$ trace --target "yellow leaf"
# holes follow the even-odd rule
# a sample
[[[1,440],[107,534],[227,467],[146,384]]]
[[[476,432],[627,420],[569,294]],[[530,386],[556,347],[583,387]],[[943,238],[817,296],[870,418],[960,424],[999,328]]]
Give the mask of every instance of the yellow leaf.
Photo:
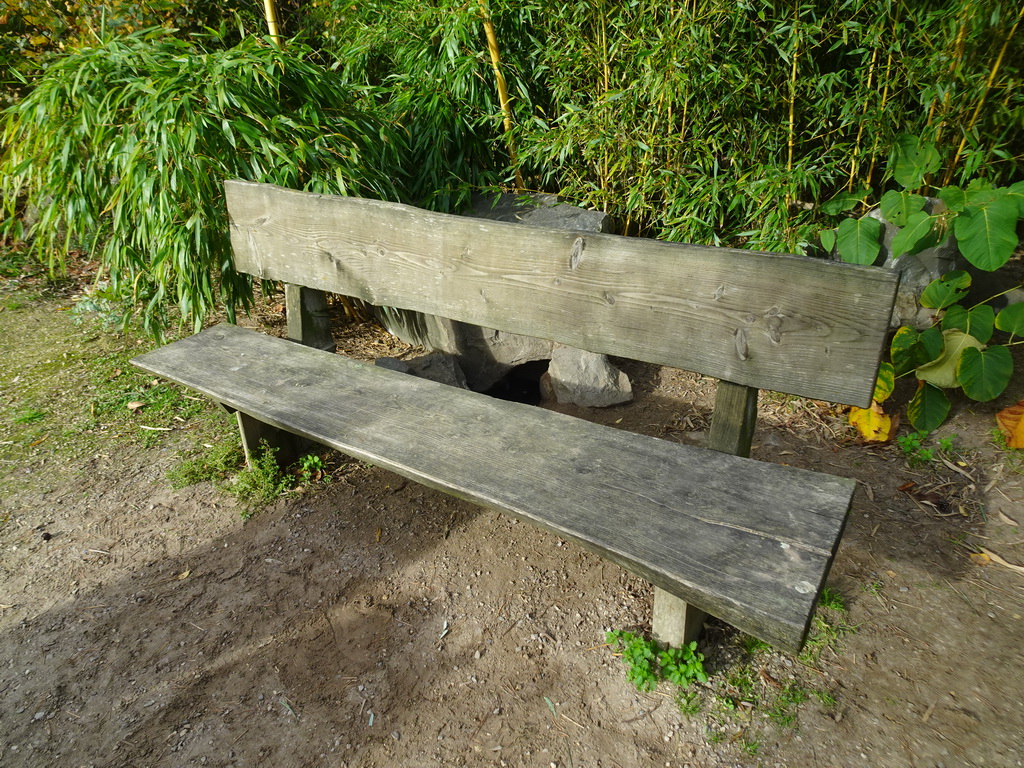
[[[1008,447],[1016,449],[1024,449],[1024,399],[1014,405],[1002,410],[995,415],[1000,430],[1006,438]]]
[[[848,419],[850,424],[856,427],[862,439],[868,442],[886,442],[891,438],[892,424],[891,418],[885,414],[878,402],[872,401],[871,407],[867,409],[852,407]]]
[[[972,561],[981,566],[985,566],[991,563],[991,558],[987,554],[981,553],[971,553],[969,556]]]
[[[190,569],[181,573],[177,576],[177,580],[184,580],[188,578],[190,574]]]

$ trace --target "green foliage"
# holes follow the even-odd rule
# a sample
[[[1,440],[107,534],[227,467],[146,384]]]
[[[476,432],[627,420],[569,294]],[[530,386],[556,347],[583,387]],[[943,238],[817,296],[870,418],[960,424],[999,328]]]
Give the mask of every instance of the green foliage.
[[[846,621],[846,602],[840,592],[826,586],[819,599],[818,608],[812,620],[810,633],[799,658],[803,663],[814,666],[827,649],[835,649],[843,637],[855,631],[857,627]]]
[[[699,2],[679,4],[654,2],[569,4],[537,0],[531,3],[491,3],[500,22],[506,7],[535,8],[538,14],[531,32],[541,45],[534,77],[549,98],[533,98],[534,112],[518,122],[517,141],[526,171],[570,197],[613,214],[628,231],[654,232],[669,239],[773,249],[801,249],[810,237],[814,212],[799,204],[844,192],[852,203],[865,196],[854,190],[881,183],[886,152],[901,131],[898,178],[907,183],[943,170],[952,180],[973,175],[982,166],[994,178],[1009,179],[1020,172],[1021,95],[1009,85],[1023,66],[1019,56],[997,57],[1008,33],[1018,6],[1008,0],[936,4],[900,4],[868,0],[834,3]],[[998,88],[988,83],[995,61],[1000,63]],[[513,26],[498,25],[503,38],[517,35]],[[961,151],[956,142],[963,135],[970,139]]]
[[[41,0],[0,0],[0,105],[7,98],[19,95],[29,87],[50,58],[64,50],[84,44],[95,38],[97,31],[127,33],[155,26],[174,28],[181,34],[190,34],[206,27],[214,27],[238,11],[232,5],[200,0],[147,0],[141,3],[134,0],[103,0],[99,2],[85,3],[69,0],[60,3]]]
[[[167,477],[173,488],[177,489],[203,482],[221,483],[241,466],[244,460],[244,455],[237,440],[229,438],[220,440],[197,454],[184,459],[167,473]]]
[[[242,507],[242,517],[247,520],[260,509],[291,489],[293,485],[293,478],[281,471],[276,457],[277,449],[271,448],[263,441],[247,467],[239,473],[233,485],[228,486],[227,490],[236,497]]]
[[[1004,392],[1012,379],[1014,366],[1009,347],[1024,342],[1024,304],[1011,304],[997,312],[986,302],[967,307],[957,303],[967,296],[972,277],[966,272],[956,270],[928,284],[921,298],[922,305],[939,310],[940,315],[932,327],[921,333],[905,326],[898,330],[890,345],[891,358],[897,375],[914,375],[918,380],[918,387],[908,406],[908,417],[915,430],[927,433],[941,425],[951,409],[951,403],[944,390],[960,388],[968,398],[981,402],[991,401]],[[1000,343],[991,342],[997,330],[1005,334]]]
[[[620,651],[627,668],[627,677],[639,690],[646,691],[653,690],[661,680],[666,680],[682,688],[688,688],[693,682],[707,683],[708,679],[703,666],[704,655],[696,651],[696,641],[678,648],[661,648],[653,641],[627,631],[617,630],[607,633],[606,642]]]
[[[931,213],[924,211],[925,198],[910,190],[931,187],[927,180],[939,167],[939,154],[932,145],[913,136],[902,134],[896,138],[891,167],[892,175],[905,189],[888,191],[880,198],[881,211],[890,222],[901,228],[893,240],[891,258],[895,260],[938,244],[955,233],[959,251],[969,263],[982,270],[993,271],[1005,265],[1018,245],[1017,224],[1024,216],[1024,183],[999,188],[986,179],[974,179],[964,191],[957,186],[933,187],[932,194],[944,204]],[[871,218],[847,219],[838,226],[838,238],[829,233],[828,242],[835,241],[843,261],[859,264],[873,264],[879,252],[882,231],[877,220]],[[963,297],[955,293],[970,284],[970,277],[959,271],[943,277],[951,281],[935,288],[938,295],[922,296],[922,306],[943,308]]]
[[[0,164],[0,188],[8,211],[3,233],[31,237],[35,253],[59,269],[69,248],[79,243],[95,250],[115,295],[140,305],[145,328],[156,335],[165,327],[170,305],[197,328],[222,298],[232,318],[235,306],[248,306],[252,296],[251,280],[232,269],[222,182],[228,178],[241,178],[318,192],[396,198],[396,139],[385,122],[366,110],[362,94],[343,85],[337,74],[312,62],[307,48],[295,43],[282,50],[252,36],[227,49],[215,37],[193,38],[189,43],[160,28],[111,38],[53,59],[29,95],[7,111],[2,141],[8,145]],[[22,234],[16,212],[23,202],[38,208],[39,220]]]
[[[954,452],[956,435],[952,435],[941,438],[937,441],[937,447],[925,447],[925,442],[928,436],[928,432],[918,431],[899,436],[895,440],[911,467],[916,467],[928,464],[936,458],[936,450],[940,454],[949,456]]]
[[[25,425],[35,423],[42,420],[47,416],[46,412],[36,408],[29,408],[16,415],[12,421],[16,424],[21,424]]]
[[[329,0],[312,4],[308,15],[301,20],[303,37],[336,59],[339,78],[355,87],[372,87],[382,112],[401,127],[404,140],[400,167],[409,171],[403,187],[404,199],[418,206],[450,212],[464,206],[474,188],[499,185],[511,177],[511,159],[499,139],[503,131],[492,66],[484,40],[479,4],[448,0],[391,0],[353,4],[345,0]],[[516,43],[528,41],[528,18],[518,15],[513,21],[516,37],[500,39],[505,60],[504,72],[517,94],[517,107],[522,115],[529,115],[529,81],[516,77]]]

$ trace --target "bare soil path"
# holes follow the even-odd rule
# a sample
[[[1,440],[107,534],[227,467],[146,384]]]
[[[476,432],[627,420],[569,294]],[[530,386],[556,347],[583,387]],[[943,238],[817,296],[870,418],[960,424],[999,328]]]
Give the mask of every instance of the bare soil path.
[[[136,342],[73,323],[67,297],[20,299],[8,289],[0,324],[0,766],[276,766],[528,766],[568,768],[658,766],[788,766],[1024,766],[1024,679],[1020,654],[1024,627],[1024,574],[978,555],[983,547],[1011,564],[1024,562],[1024,478],[1019,461],[993,445],[993,412],[1024,397],[1023,376],[995,404],[960,404],[942,435],[956,434],[955,451],[912,469],[897,446],[855,445],[841,415],[825,404],[765,395],[755,457],[857,478],[861,487],[830,583],[847,608],[824,618],[815,653],[798,659],[760,648],[724,625],[711,625],[700,645],[713,681],[683,711],[668,686],[643,694],[632,688],[603,636],[608,629],[646,630],[651,600],[648,585],[570,543],[369,467],[349,462],[332,481],[283,498],[244,522],[234,497],[207,482],[175,490],[166,479],[180,455],[227,434],[207,410],[182,416],[168,429],[144,432],[146,409],[121,422],[98,415],[87,385],[97,359],[127,354]],[[577,415],[674,440],[700,440],[710,411],[711,385],[696,375],[626,364],[639,397],[632,405]],[[340,347],[372,357],[390,343],[369,329],[340,327]]]

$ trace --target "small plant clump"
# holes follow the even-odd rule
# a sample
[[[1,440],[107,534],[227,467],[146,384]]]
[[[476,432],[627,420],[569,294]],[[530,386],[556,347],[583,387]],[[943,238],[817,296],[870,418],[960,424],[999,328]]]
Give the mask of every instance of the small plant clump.
[[[282,472],[276,457],[277,449],[270,446],[263,440],[251,459],[250,465],[239,473],[233,485],[226,489],[237,498],[242,507],[242,517],[247,520],[260,509],[291,489],[293,485],[293,478]]]
[[[906,458],[908,463],[912,468],[926,465],[932,462],[940,455],[948,456],[954,454],[956,434],[938,438],[936,447],[926,447],[924,443],[928,436],[927,432],[917,431],[896,437],[896,442]]]
[[[627,631],[617,630],[607,633],[606,642],[620,650],[623,660],[627,667],[627,678],[641,691],[652,691],[662,679],[686,689],[694,682],[707,683],[708,678],[703,665],[704,655],[696,651],[696,641],[677,648],[661,648],[653,641]]]

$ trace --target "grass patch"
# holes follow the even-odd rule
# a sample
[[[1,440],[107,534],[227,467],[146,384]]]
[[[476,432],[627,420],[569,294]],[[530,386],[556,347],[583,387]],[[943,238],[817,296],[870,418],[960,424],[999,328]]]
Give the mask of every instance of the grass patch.
[[[202,452],[191,452],[191,456],[182,459],[180,463],[168,472],[167,477],[173,488],[178,489],[203,482],[222,483],[232,474],[240,469],[244,462],[244,454],[232,431],[226,438],[206,447]]]

